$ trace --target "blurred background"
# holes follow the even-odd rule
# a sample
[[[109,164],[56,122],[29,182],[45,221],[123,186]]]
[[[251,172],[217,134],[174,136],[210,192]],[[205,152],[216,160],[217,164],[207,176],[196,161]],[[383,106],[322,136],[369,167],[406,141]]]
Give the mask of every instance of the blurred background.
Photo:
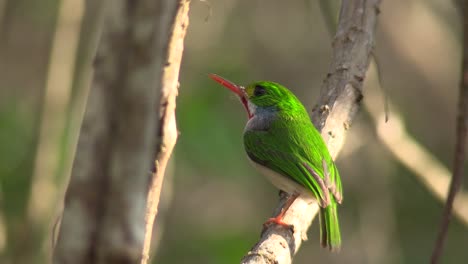
[[[163,197],[154,237],[154,263],[237,263],[259,238],[262,224],[271,214],[278,200],[278,191],[249,165],[242,144],[242,134],[247,115],[234,95],[207,78],[207,73],[216,73],[242,85],[255,80],[272,80],[283,84],[293,90],[310,112],[315,105],[331,59],[331,41],[318,1],[253,1],[249,0],[199,1],[191,2],[190,21],[180,78],[177,116],[180,135],[163,187]],[[49,263],[53,228],[62,206],[62,201],[69,175],[90,79],[93,53],[97,40],[102,7],[100,2],[73,0],[0,0],[0,263]],[[364,94],[365,104],[350,129],[343,149],[337,160],[344,187],[344,202],[339,211],[344,245],[339,255],[320,248],[318,226],[315,221],[309,232],[309,241],[305,242],[296,257],[294,263],[428,263],[439,224],[443,204],[421,182],[414,172],[392,154],[380,139],[373,116],[384,108],[382,91],[375,82],[367,82]],[[457,9],[451,1],[431,0],[383,0],[377,29],[376,52],[386,97],[405,124],[407,133],[443,166],[450,168],[453,157],[457,97],[461,58],[461,31]],[[450,227],[442,263],[465,263],[468,258],[468,227],[455,217]],[[390,121],[378,129],[391,131],[395,118],[390,115]]]

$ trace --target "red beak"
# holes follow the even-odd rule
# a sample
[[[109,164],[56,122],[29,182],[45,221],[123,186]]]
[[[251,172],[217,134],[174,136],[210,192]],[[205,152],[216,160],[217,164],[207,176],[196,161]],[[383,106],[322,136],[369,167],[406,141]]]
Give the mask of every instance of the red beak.
[[[234,92],[234,93],[238,95],[247,112],[249,118],[249,120],[252,116],[249,110],[247,100],[245,96],[244,88],[241,86],[237,85],[226,79],[218,75],[214,74],[210,74],[209,77],[223,86]]]
[[[218,75],[214,74],[210,74],[209,76],[215,81],[222,85],[223,86],[229,89],[235,93],[240,97],[242,98],[244,95],[244,94],[241,87],[229,81]]]

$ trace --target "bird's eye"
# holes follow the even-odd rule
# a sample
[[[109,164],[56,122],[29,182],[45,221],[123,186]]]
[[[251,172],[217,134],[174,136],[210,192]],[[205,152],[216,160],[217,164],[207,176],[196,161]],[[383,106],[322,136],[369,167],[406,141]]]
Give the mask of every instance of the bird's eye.
[[[265,87],[264,87],[260,85],[256,85],[254,89],[254,96],[260,96],[265,94],[266,92],[266,91]]]

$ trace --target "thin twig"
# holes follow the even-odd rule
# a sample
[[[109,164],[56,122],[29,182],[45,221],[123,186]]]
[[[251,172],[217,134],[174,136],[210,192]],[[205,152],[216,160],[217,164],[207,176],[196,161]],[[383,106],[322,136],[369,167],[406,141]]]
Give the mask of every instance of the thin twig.
[[[462,183],[466,150],[468,127],[468,1],[464,1],[459,4],[461,10],[463,31],[463,52],[462,71],[459,90],[459,96],[458,111],[456,129],[456,140],[453,167],[453,174],[446,203],[442,213],[442,219],[437,237],[431,258],[431,263],[434,264],[439,263],[451,218],[453,205],[456,196],[461,187]]]

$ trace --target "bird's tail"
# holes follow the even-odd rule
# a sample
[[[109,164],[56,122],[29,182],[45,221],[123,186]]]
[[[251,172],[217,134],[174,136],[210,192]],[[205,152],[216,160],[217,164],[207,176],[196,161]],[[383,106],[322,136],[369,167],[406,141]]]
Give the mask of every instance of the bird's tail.
[[[321,244],[323,248],[327,247],[331,251],[339,251],[341,246],[341,239],[340,230],[337,211],[337,203],[333,200],[328,206],[324,208],[320,208],[320,234]]]

